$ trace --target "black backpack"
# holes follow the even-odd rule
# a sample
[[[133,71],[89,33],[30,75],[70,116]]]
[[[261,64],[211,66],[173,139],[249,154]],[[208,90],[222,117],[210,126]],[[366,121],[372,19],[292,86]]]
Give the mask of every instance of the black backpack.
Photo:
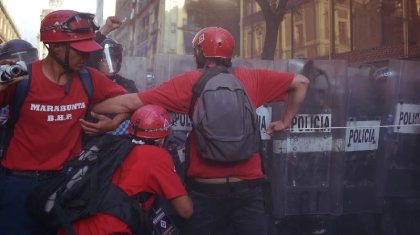
[[[78,158],[67,163],[62,174],[37,186],[28,196],[26,207],[29,214],[36,220],[49,227],[56,228],[63,226],[68,234],[75,234],[71,226],[72,222],[97,214],[99,212],[110,214],[116,216],[129,225],[134,234],[140,234],[150,228],[142,227],[142,222],[144,213],[143,209],[139,206],[139,202],[145,202],[150,195],[147,193],[142,193],[130,197],[118,187],[112,184],[112,177],[115,171],[125,158],[135,144],[129,139],[107,134],[95,138],[86,144],[81,154]]]
[[[226,67],[216,66],[206,70],[193,87],[193,94],[190,105],[189,114],[196,137],[198,148],[202,157],[208,159],[221,162],[234,162],[247,159],[257,152],[260,145],[260,131],[257,121],[256,112],[240,80],[235,77]]]
[[[12,101],[12,102],[9,106],[9,118],[4,125],[0,126],[0,160],[6,151],[11,138],[13,134],[14,125],[19,118],[20,111],[27,96],[30,86],[31,82],[32,64],[28,64],[27,67],[28,73],[22,81],[18,82]],[[91,78],[87,68],[82,68],[79,72],[79,76],[81,80],[84,89],[87,95],[88,99],[88,107],[93,95],[93,86]]]

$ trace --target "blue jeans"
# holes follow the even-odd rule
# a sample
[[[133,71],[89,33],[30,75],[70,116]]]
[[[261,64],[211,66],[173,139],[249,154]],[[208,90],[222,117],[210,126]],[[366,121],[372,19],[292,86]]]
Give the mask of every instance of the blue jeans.
[[[32,220],[27,213],[25,208],[25,204],[28,193],[41,182],[36,178],[16,176],[6,176],[2,171],[0,174],[0,234],[27,235],[37,235],[56,234],[52,231],[49,231],[48,229]]]
[[[267,229],[266,224],[267,216],[264,209],[264,199],[261,185],[234,192],[226,193],[212,194],[194,191],[194,189],[189,189],[189,194],[193,201],[194,209],[194,213],[192,217],[186,221],[183,229],[185,234],[196,235],[263,235],[267,234]]]

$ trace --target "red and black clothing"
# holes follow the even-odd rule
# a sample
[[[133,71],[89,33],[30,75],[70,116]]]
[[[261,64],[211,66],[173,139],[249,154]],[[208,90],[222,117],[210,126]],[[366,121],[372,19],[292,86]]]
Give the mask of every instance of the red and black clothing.
[[[113,183],[119,187],[130,196],[135,195],[141,192],[146,192],[160,196],[169,201],[177,197],[186,195],[187,194],[180,179],[175,171],[174,164],[171,157],[167,151],[162,148],[150,145],[138,145],[133,148],[122,164],[115,172],[112,179]],[[100,213],[96,215],[73,223],[73,228],[77,234],[90,235],[108,235],[114,233],[124,233],[131,234],[131,231],[127,224],[115,217],[107,214]],[[146,207],[150,206],[154,198],[150,198],[146,203]],[[60,230],[59,235],[67,234],[62,230]]]
[[[191,219],[187,220],[186,227],[182,230],[186,234],[238,234],[245,235],[266,234],[266,225],[263,194],[261,184],[257,184],[263,177],[259,153],[246,160],[233,164],[220,163],[200,158],[193,132],[190,147],[189,167],[187,174],[191,183],[187,183],[188,192],[194,203],[194,213]],[[294,77],[293,73],[285,73],[259,69],[236,68],[234,73],[244,86],[255,108],[267,103],[283,101],[287,98],[288,91]],[[185,114],[189,113],[189,107],[192,95],[192,87],[202,74],[198,69],[178,75],[151,90],[139,93],[138,96],[143,104],[157,104],[173,112]],[[234,177],[243,180],[235,183],[226,183],[217,185],[208,183],[199,183],[193,178],[223,178],[225,177]]]
[[[243,84],[255,108],[267,103],[282,101],[287,98],[287,92],[294,76],[292,73],[283,73],[266,70],[241,68],[235,68],[235,74]],[[176,76],[157,87],[151,90],[140,92],[138,96],[144,104],[156,104],[161,106],[172,112],[188,114],[190,102],[192,95],[192,87],[201,75],[201,71],[196,70]],[[190,157],[190,164],[188,173],[188,177],[215,178],[222,177],[233,176],[243,179],[254,179],[261,178],[263,175],[258,152],[249,159],[234,165],[218,164],[200,157],[198,153],[194,138],[192,137]]]
[[[30,87],[26,98],[20,111],[19,118],[14,127],[14,133],[7,151],[2,161],[2,165],[8,169],[23,170],[59,170],[63,167],[63,163],[68,160],[79,155],[81,148],[81,137],[82,131],[79,120],[85,117],[89,104],[87,95],[79,78],[77,73],[73,74],[70,90],[69,94],[64,93],[65,85],[59,85],[49,80],[41,71],[41,61],[37,61],[32,66],[32,70]],[[108,98],[127,93],[124,89],[111,81],[98,71],[93,69],[88,68],[93,85],[93,93],[91,105],[95,104]],[[10,103],[14,92],[13,86],[0,94],[0,104],[5,105]]]
[[[1,162],[0,173],[0,234],[43,234],[47,232],[41,225],[30,219],[25,210],[25,203],[27,195],[41,181],[53,176],[61,170],[66,161],[76,157],[80,154],[82,145],[81,139],[82,131],[80,120],[85,117],[89,106],[100,102],[108,98],[127,93],[124,89],[110,80],[106,76],[94,69],[88,68],[93,87],[93,93],[90,102],[76,71],[72,76],[69,92],[65,93],[65,85],[59,85],[48,79],[42,71],[42,61],[37,61],[32,64],[31,79],[29,89],[20,112],[18,121],[14,124],[14,131],[8,149]],[[11,104],[17,84],[13,84],[4,91],[0,92],[0,107]]]

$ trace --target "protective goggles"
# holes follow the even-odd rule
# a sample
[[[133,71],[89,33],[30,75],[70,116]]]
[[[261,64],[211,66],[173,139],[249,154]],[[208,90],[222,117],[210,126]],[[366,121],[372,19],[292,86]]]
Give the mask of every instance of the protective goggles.
[[[61,31],[66,32],[79,33],[94,32],[99,29],[98,25],[96,23],[95,19],[95,15],[90,13],[79,13],[70,17],[65,21],[61,23],[57,23],[51,26],[45,27],[40,30],[42,31],[46,31],[54,29],[61,29]]]

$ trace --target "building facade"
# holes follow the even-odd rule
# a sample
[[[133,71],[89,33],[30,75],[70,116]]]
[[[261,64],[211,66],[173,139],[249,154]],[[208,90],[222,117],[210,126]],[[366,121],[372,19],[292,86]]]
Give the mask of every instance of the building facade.
[[[20,34],[14,23],[7,10],[4,6],[2,1],[0,1],[0,43],[3,43],[13,39],[16,39],[21,38]]]
[[[115,14],[125,21],[123,25],[113,33],[113,37],[120,43],[124,45],[124,55],[129,56],[138,56],[151,58],[156,54],[192,54],[191,42],[196,32],[203,27],[208,26],[221,26],[226,28],[233,33],[236,38],[239,38],[239,1],[235,0],[215,1],[191,0],[121,0],[117,1]],[[238,48],[236,54],[240,54]]]
[[[137,0],[121,0],[116,2],[116,15],[124,21],[123,25],[117,30],[113,34],[114,39],[124,45],[124,55],[128,56],[153,57],[156,53],[185,54],[185,49],[183,44],[184,38],[182,27],[187,18],[184,6],[185,1],[181,0],[145,0],[141,1]]]
[[[406,58],[416,60],[420,60],[420,0],[288,0],[287,12],[284,16],[279,30],[275,58],[282,59],[295,58],[299,57],[321,59],[345,59],[352,63],[380,63],[391,58]],[[265,33],[265,21],[261,9],[255,0],[243,0],[244,10],[243,39],[244,45],[241,54],[244,58],[257,58],[261,55]]]
[[[352,63],[382,63],[391,58],[406,58],[414,60],[420,60],[420,0],[288,0],[286,11],[279,27],[274,59],[300,58],[323,59],[344,59]],[[123,26],[113,33],[113,37],[125,46],[125,56],[153,57],[157,53],[182,54],[191,54],[191,40],[196,32],[203,27],[210,26],[220,26],[230,30],[236,39],[235,55],[247,59],[256,59],[261,58],[266,32],[265,18],[258,3],[254,0],[225,0],[221,1],[187,0],[118,0],[116,4],[116,15],[125,20]],[[269,2],[278,4],[280,0]]]

